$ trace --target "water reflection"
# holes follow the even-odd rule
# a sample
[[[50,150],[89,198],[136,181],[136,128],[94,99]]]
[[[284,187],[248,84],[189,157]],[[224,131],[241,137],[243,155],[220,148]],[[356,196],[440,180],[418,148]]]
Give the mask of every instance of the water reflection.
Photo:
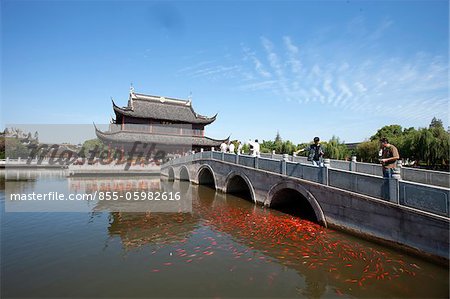
[[[178,214],[170,213],[129,213],[115,212],[110,214],[110,224],[108,228],[108,232],[112,237],[119,236],[125,249],[136,248],[145,245],[163,245],[181,242],[186,242],[187,238],[192,234],[192,231],[198,227],[199,218],[189,213]]]
[[[7,177],[8,183],[17,183],[16,188],[32,190],[38,185],[54,186],[55,182],[64,187],[67,192],[90,193],[97,191],[114,191],[119,192],[161,190],[177,190],[185,196],[192,196],[192,213],[144,213],[110,212],[99,203],[91,207],[89,221],[85,221],[86,213],[48,214],[40,213],[30,214],[2,213],[2,231],[6,232],[6,237],[2,237],[2,258],[7,264],[3,268],[7,296],[76,297],[112,296],[163,297],[173,296],[190,297],[305,297],[312,298],[344,296],[365,297],[449,297],[448,269],[320,226],[274,210],[267,209],[232,195],[220,193],[210,188],[177,181],[170,182],[148,177],[124,178],[113,177],[87,178],[65,178],[63,174],[22,174]],[[88,283],[81,279],[88,276],[98,277]],[[52,285],[53,277],[65,277]],[[4,182],[6,177],[0,175],[0,182]]]
[[[329,292],[335,295],[348,294],[355,296],[395,297],[400,296],[439,297],[445,295],[448,289],[448,273],[441,277],[435,275],[433,270],[444,271],[436,266],[373,244],[322,227],[311,222],[257,206],[235,196],[219,193],[212,189],[202,186],[193,186],[193,214],[157,215],[134,215],[127,219],[120,218],[116,213],[112,215],[114,220],[109,230],[111,234],[120,236],[125,247],[148,245],[159,245],[158,249],[153,249],[156,254],[158,250],[175,252],[175,264],[196,263],[215,255],[233,255],[227,262],[231,272],[244,266],[257,268],[264,264],[275,264],[295,271],[304,281],[297,286],[298,295],[317,298]],[[267,281],[272,285],[279,283],[280,271],[274,271],[267,274]],[[162,261],[154,270],[158,272],[165,268],[166,261]],[[415,281],[431,286],[425,290],[422,284],[418,285]],[[199,239],[203,242],[193,242]]]

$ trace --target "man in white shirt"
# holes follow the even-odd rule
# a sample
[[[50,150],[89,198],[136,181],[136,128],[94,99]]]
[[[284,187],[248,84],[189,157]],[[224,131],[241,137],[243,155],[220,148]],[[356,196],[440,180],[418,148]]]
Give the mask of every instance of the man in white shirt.
[[[227,150],[227,144],[224,142],[222,142],[220,146],[220,151],[222,152],[226,152]]]
[[[242,145],[241,141],[239,141],[238,144],[237,152],[238,154],[242,154],[243,143]]]
[[[250,139],[248,143],[250,147],[250,154],[253,156],[260,156],[260,144],[258,143],[258,139],[256,139],[253,143]]]
[[[235,152],[235,146],[233,142],[230,142],[228,146],[229,152],[230,153],[234,154]]]

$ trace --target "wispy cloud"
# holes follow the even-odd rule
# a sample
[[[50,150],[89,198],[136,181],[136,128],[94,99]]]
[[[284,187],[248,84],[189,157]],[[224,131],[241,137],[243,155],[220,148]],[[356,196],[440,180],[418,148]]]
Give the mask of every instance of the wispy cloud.
[[[277,47],[275,42],[266,37],[261,37],[261,46],[267,56],[255,57],[262,65],[268,65],[268,72],[275,74],[270,82],[259,76],[254,76],[250,82],[240,86],[244,90],[266,90],[289,101],[294,100],[302,104],[315,102],[345,110],[382,116],[389,116],[419,119],[429,119],[433,116],[446,115],[448,102],[448,67],[444,58],[421,52],[411,56],[392,57],[388,54],[370,52],[376,42],[389,30],[393,22],[387,19],[382,21],[371,33],[363,25],[364,19],[352,20],[360,25],[359,33],[363,38],[353,42],[349,40],[345,43],[330,42],[330,44],[310,45],[299,46],[291,36],[282,37],[281,47]],[[367,53],[359,50],[367,44]]]
[[[277,39],[271,39],[265,36],[260,37],[258,46],[249,47],[241,44],[242,59],[229,65],[206,61],[178,71],[184,75],[188,74],[192,77],[212,77],[221,79],[234,78],[238,88],[243,91],[250,92],[265,91],[287,101],[295,101],[302,105],[318,104],[346,111],[382,117],[386,116],[413,119],[430,119],[434,116],[446,117],[448,110],[448,67],[446,58],[422,52],[400,56],[394,56],[383,49],[382,42],[384,36],[395,24],[391,19],[384,19],[374,28],[369,29],[363,17],[352,19],[342,36],[330,36],[333,30],[327,30],[328,40],[322,36],[302,44],[291,36],[282,36]]]
[[[267,71],[265,66],[263,64],[256,56],[256,54],[245,47],[242,48],[242,49],[244,53],[244,61],[249,60],[253,63],[255,72],[259,75],[264,78],[269,78],[273,75]]]

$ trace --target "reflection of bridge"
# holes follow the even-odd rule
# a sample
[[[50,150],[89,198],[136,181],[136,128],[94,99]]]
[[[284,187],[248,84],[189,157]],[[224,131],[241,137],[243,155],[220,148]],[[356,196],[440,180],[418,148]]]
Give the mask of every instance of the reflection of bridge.
[[[189,180],[194,183],[208,185],[223,192],[238,194],[254,202],[273,208],[292,213],[319,223],[325,226],[329,225],[347,230],[369,238],[377,239],[404,246],[414,252],[419,252],[448,259],[449,249],[449,188],[435,186],[402,180],[398,174],[395,178],[386,180],[381,177],[365,173],[331,167],[329,161],[322,167],[289,161],[288,156],[281,160],[215,152],[201,152],[196,154],[172,160],[161,167],[161,173],[171,179]],[[348,167],[352,170],[352,164]]]

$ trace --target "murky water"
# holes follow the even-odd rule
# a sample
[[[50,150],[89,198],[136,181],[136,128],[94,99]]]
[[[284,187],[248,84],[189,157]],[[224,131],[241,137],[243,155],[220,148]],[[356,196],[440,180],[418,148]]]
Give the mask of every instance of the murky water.
[[[131,213],[102,211],[102,207],[90,206],[92,212],[54,213],[5,213],[4,176],[1,181],[1,297],[238,297],[242,298],[255,297],[362,297],[383,298],[404,297],[427,298],[435,297],[444,298],[449,296],[449,269],[445,266],[439,266],[385,247],[356,238],[274,210],[266,209],[234,196],[218,193],[208,187],[191,185],[185,182],[160,182],[159,178],[103,178],[69,179],[56,172],[43,172],[37,175],[15,175],[7,185],[26,193],[43,187],[64,192],[91,192],[95,190],[152,190],[159,189],[180,191],[193,196],[193,213]]]

